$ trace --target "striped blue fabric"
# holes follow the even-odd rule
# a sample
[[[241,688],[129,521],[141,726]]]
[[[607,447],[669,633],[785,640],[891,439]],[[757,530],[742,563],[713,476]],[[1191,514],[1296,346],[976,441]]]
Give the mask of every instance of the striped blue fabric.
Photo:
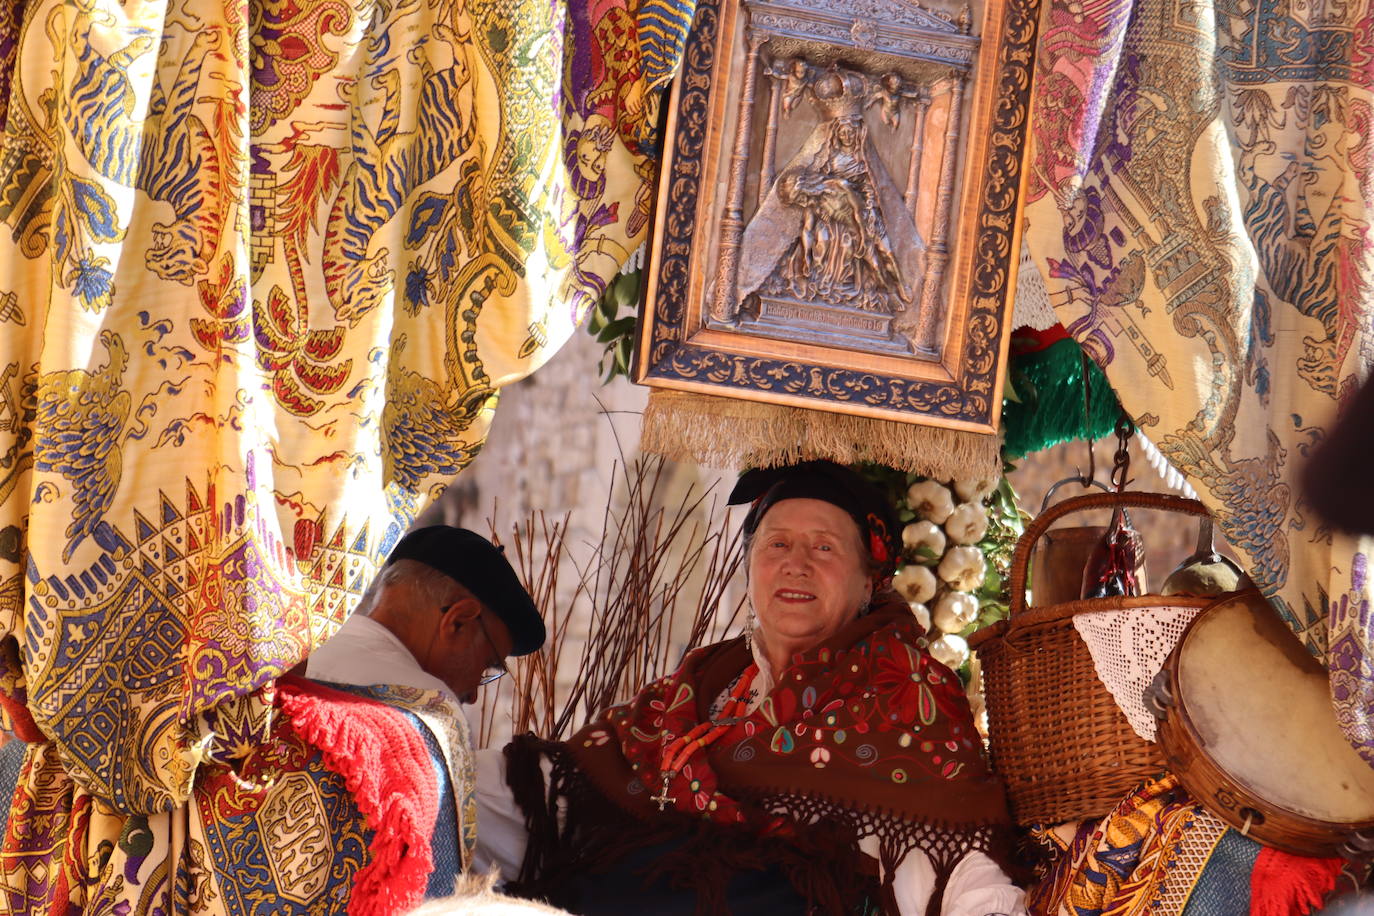
[[[695,0],[643,0],[638,12],[636,23],[640,47],[642,72],[650,90],[660,88],[671,79],[681,59],[695,11]]]

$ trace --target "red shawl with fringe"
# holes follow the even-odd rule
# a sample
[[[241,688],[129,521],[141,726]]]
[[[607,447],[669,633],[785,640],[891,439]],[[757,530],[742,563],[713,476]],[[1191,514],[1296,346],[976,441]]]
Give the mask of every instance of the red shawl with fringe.
[[[432,865],[431,839],[438,811],[438,795],[433,765],[423,740],[402,713],[378,701],[329,688],[305,679],[288,676],[277,682],[278,703],[288,718],[290,727],[306,741],[321,750],[325,765],[342,776],[347,787],[373,834],[368,863],[356,874],[348,909],[350,916],[380,916],[407,911],[422,902]]]
[[[990,849],[993,836],[1007,820],[1003,791],[984,766],[980,743],[958,677],[926,652],[919,627],[906,604],[893,596],[828,640],[795,657],[758,708],[693,757],[668,783],[673,806],[661,814],[651,798],[662,789],[662,755],[667,742],[707,720],[708,708],[753,660],[742,637],[692,651],[677,671],[646,686],[631,702],[610,709],[567,741],[566,750],[579,771],[599,793],[640,822],[668,824],[687,816],[720,824],[744,824],[764,833],[774,832],[777,812],[790,816],[782,832],[803,831],[818,819],[846,822],[854,836],[879,836],[886,879],[909,850],[919,847],[929,854],[938,876],[933,908],[955,863],[970,848]]]
[[[905,604],[894,600],[859,618],[829,640],[796,657],[758,708],[692,759],[668,785],[676,810],[730,823],[744,820],[733,792],[814,795],[844,806],[952,826],[982,826],[1005,821],[1003,794],[986,770],[969,708],[957,676],[932,658],[921,644],[919,627]],[[630,703],[612,708],[568,741],[572,756],[601,792],[633,813],[652,819],[659,812],[650,799],[662,786],[661,758],[666,742],[707,720],[707,709],[753,659],[742,638],[694,650],[675,673],[647,685]]]

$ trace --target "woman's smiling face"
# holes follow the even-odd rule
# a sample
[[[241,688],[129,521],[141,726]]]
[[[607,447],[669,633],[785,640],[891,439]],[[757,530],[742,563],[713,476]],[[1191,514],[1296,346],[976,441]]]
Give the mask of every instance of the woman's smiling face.
[[[771,659],[784,659],[824,641],[857,617],[860,608],[871,595],[871,583],[857,525],[843,509],[822,500],[799,498],[782,500],[769,509],[753,534],[749,557],[749,597],[758,619],[758,639]]]

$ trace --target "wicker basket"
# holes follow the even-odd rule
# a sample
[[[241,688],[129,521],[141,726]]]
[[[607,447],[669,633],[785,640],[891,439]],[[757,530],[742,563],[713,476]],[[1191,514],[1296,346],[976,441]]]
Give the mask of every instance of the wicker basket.
[[[1028,561],[1037,542],[1056,520],[1075,512],[1124,506],[1203,515],[1207,512],[1198,501],[1160,494],[1127,492],[1083,495],[1057,504],[1035,518],[1018,542],[1010,572],[1010,618],[973,634],[969,641],[981,660],[987,704],[992,768],[1005,784],[1013,816],[1018,824],[1055,824],[1104,815],[1143,779],[1159,774],[1166,766],[1157,746],[1138,737],[1097,675],[1089,649],[1074,628],[1073,617],[1079,613],[1140,608],[1142,614],[1159,607],[1202,607],[1214,599],[1154,595],[1081,600],[1027,609],[1025,599]]]

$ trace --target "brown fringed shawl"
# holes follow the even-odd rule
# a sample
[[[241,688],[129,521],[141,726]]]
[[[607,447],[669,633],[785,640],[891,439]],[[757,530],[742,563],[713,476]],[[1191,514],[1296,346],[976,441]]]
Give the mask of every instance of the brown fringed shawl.
[[[937,877],[928,912],[938,913],[945,883],[960,857],[976,848],[992,853],[1007,819],[1002,788],[986,771],[969,709],[956,676],[921,648],[919,628],[906,605],[894,599],[850,624],[829,640],[796,657],[758,708],[697,754],[668,783],[672,806],[661,814],[651,797],[661,793],[663,747],[704,720],[712,703],[753,660],[742,637],[692,651],[677,671],[646,686],[630,703],[612,708],[561,745],[526,739],[509,748],[511,785],[529,818],[531,841],[523,875],[527,892],[546,897],[570,875],[604,866],[630,850],[670,837],[686,839],[675,863],[663,863],[660,871],[699,889],[702,909],[718,906],[729,869],[779,865],[812,905],[833,913],[849,909],[875,889],[870,866],[866,882],[856,844],[865,835],[878,837],[882,867],[879,895],[890,903],[894,868],[914,848],[927,852]],[[555,759],[554,778],[546,794],[537,767],[540,753]],[[567,800],[566,823],[557,829],[559,798]]]

